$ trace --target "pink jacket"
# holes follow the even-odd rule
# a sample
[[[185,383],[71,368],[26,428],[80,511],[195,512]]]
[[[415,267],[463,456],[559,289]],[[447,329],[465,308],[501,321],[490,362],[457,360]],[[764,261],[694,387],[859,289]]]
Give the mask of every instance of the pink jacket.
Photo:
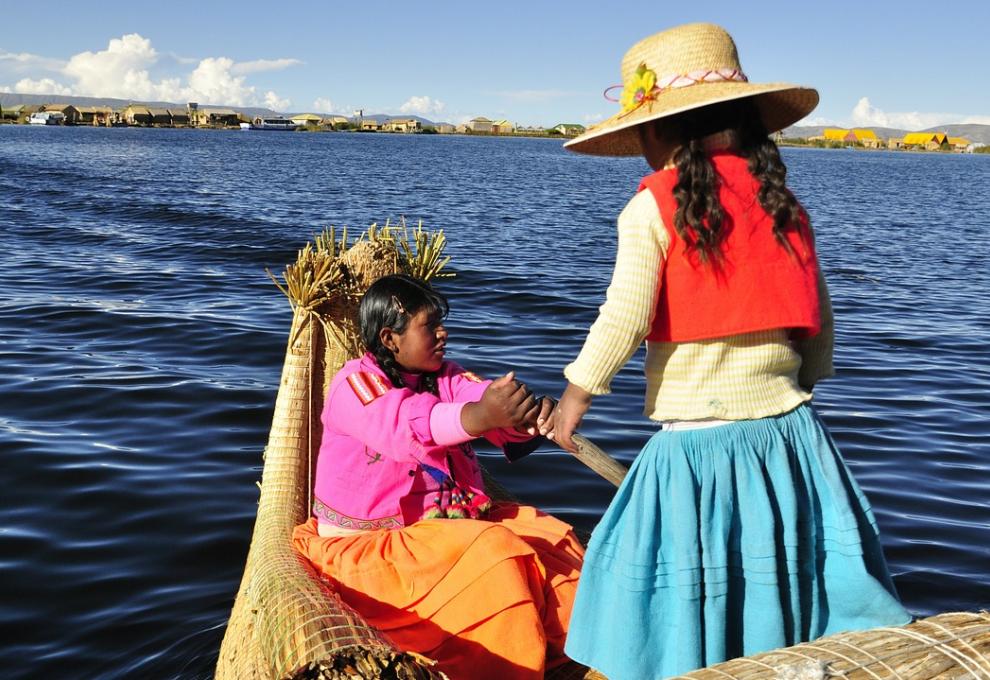
[[[399,528],[425,517],[478,516],[488,505],[478,462],[469,442],[472,438],[460,427],[460,412],[465,403],[479,401],[490,381],[482,380],[453,362],[444,361],[437,378],[439,396],[394,387],[370,354],[346,363],[333,379],[326,398],[322,419],[324,429],[317,465],[313,513],[320,522],[353,529]],[[501,448],[512,461],[534,450],[541,439],[509,429],[487,431],[485,438]]]

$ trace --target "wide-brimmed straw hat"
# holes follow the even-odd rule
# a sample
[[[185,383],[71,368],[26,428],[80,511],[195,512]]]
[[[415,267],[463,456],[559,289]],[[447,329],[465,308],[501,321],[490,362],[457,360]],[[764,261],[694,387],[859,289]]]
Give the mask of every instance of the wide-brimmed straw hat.
[[[653,35],[638,42],[624,56],[621,67],[622,80],[619,112],[564,145],[572,151],[597,155],[617,156],[640,155],[641,149],[636,125],[720,102],[750,97],[754,98],[768,132],[780,130],[809,115],[820,99],[815,89],[786,83],[751,84],[742,71],[734,41],[724,28],[706,22],[679,26]]]

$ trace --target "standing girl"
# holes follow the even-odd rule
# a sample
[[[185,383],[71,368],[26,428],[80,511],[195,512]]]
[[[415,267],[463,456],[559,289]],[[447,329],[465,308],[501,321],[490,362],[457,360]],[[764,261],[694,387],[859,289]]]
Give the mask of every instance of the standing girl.
[[[445,358],[447,334],[442,322],[448,310],[446,299],[423,282],[400,274],[379,279],[365,293],[358,312],[366,355],[345,364],[329,386],[322,418],[324,430],[316,471],[313,519],[295,529],[294,546],[334,583],[341,598],[403,649],[429,656],[450,678],[541,679],[545,669],[564,662],[563,645],[583,552],[570,526],[529,506],[493,504],[486,493],[480,467],[469,441],[482,436],[501,447],[512,461],[536,449],[535,427],[552,413],[553,400],[535,398],[510,373],[493,382],[481,379]]]
[[[554,416],[541,430],[572,450],[571,436],[595,395],[607,394],[612,377],[646,339],[646,415],[663,424],[641,452],[589,542],[566,648],[570,657],[601,670],[613,680],[670,676],[731,658],[785,646],[840,631],[908,623],[911,617],[899,604],[882,554],[877,527],[870,507],[810,403],[815,382],[832,374],[832,313],[806,213],[785,185],[786,168],[769,134],[802,119],[818,104],[816,90],[785,84],[750,84],[741,70],[733,40],[722,28],[692,23],[643,39],[624,55],[621,112],[565,145],[571,150],[598,155],[643,155],[653,169],[619,217],[616,266],[605,302],[577,359],[564,370],[569,383]]]

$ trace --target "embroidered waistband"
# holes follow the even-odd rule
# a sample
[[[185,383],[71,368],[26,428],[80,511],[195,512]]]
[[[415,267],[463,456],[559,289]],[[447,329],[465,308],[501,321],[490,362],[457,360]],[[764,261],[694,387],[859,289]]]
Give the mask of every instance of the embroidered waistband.
[[[364,519],[354,518],[343,514],[322,502],[318,499],[314,499],[313,506],[313,512],[319,521],[344,528],[362,530],[402,528],[403,524],[400,515],[396,515],[374,519]]]

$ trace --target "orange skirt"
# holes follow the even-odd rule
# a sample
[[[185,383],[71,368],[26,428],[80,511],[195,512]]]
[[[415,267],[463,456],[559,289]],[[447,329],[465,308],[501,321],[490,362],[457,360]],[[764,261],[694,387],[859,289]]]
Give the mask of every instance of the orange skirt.
[[[383,529],[342,536],[320,537],[315,518],[294,529],[293,546],[335,583],[343,600],[366,618],[367,622],[387,634],[400,649],[417,652],[438,661],[438,668],[454,680],[469,678],[501,680],[541,678],[545,670],[566,661],[563,648],[584,551],[569,525],[528,505],[498,504],[486,520],[454,519],[423,520],[401,529]]]

